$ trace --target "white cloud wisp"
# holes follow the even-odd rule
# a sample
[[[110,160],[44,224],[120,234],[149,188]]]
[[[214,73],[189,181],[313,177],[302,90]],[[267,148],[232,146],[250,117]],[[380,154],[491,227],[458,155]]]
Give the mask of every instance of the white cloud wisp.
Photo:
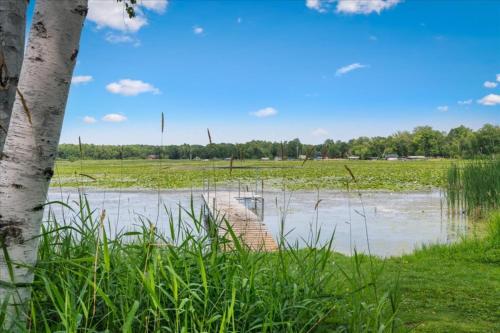
[[[139,80],[126,79],[122,79],[117,82],[113,82],[107,85],[106,88],[110,93],[126,96],[136,96],[143,93],[148,93],[159,94],[160,90],[152,85],[143,81]]]
[[[76,76],[72,77],[71,83],[75,85],[84,84],[91,82],[93,79],[93,77],[89,75],[83,75],[79,76]]]
[[[335,76],[341,76],[355,70],[365,68],[369,66],[358,63],[353,63],[348,65],[347,65],[337,69]]]
[[[277,115],[278,113],[278,112],[275,108],[271,107],[268,107],[264,108],[254,112],[252,112],[249,114],[259,118],[265,118]]]
[[[113,113],[109,114],[108,114],[103,117],[102,120],[106,122],[113,122],[117,123],[119,122],[123,122],[127,120],[127,117],[121,114]]]

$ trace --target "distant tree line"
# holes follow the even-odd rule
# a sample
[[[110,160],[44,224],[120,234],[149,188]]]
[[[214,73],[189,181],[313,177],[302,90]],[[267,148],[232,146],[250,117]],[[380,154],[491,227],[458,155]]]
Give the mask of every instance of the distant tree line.
[[[316,145],[302,144],[299,139],[281,142],[274,142],[255,140],[243,144],[217,143],[202,145],[168,145],[163,147],[151,145],[105,145],[83,144],[81,146],[72,144],[59,144],[58,158],[63,159],[74,160],[82,158],[87,159],[145,159],[149,158],[188,159],[202,159],[221,158],[250,159],[272,158],[295,159],[305,155],[312,157],[345,158],[353,155],[358,156],[362,159],[377,158],[382,158],[390,154],[397,154],[400,158],[413,155],[431,157],[467,158],[484,155],[500,154],[500,129],[498,125],[487,124],[478,130],[474,131],[464,126],[453,128],[448,133],[435,130],[430,126],[424,126],[416,127],[412,132],[406,131],[401,131],[386,137],[361,137],[347,141],[327,139],[323,144]]]

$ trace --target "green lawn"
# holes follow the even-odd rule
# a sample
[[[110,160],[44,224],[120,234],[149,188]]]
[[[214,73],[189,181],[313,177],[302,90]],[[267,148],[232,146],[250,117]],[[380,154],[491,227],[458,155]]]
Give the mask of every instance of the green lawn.
[[[500,212],[490,219],[488,236],[476,236],[453,245],[437,245],[422,249],[412,254],[401,257],[384,260],[376,259],[376,268],[382,268],[382,272],[379,278],[380,283],[387,288],[393,283],[395,277],[399,275],[399,285],[401,301],[399,311],[399,318],[407,329],[411,329],[415,332],[500,332]],[[350,259],[339,254],[336,260],[339,265],[349,266]]]
[[[484,246],[480,243],[467,242],[449,247],[440,246],[398,259],[391,259],[386,267],[387,272],[395,272],[401,269],[401,290],[402,294],[401,319],[410,327],[415,327],[416,332],[500,332],[500,250],[497,243],[496,248]]]
[[[444,179],[444,172],[451,162],[447,160],[411,161],[348,161],[342,160],[308,161],[304,164],[300,161],[235,161],[231,173],[228,161],[218,161],[134,160],[86,160],[73,162],[67,161],[57,161],[56,173],[51,186],[77,186],[83,183],[87,186],[112,188],[119,187],[155,188],[159,186],[166,189],[202,187],[205,180],[218,183],[239,182],[254,184],[256,180],[264,180],[265,187],[282,187],[284,183],[290,189],[345,189],[349,176],[344,166],[349,166],[356,176],[361,189],[378,189],[399,191],[412,190],[424,190],[440,186]]]

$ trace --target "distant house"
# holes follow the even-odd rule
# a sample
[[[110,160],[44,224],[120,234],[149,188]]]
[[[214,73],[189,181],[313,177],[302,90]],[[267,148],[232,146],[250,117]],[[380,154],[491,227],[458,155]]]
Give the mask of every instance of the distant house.
[[[352,160],[359,160],[360,158],[360,156],[352,155],[347,157],[349,158],[347,159]]]
[[[299,155],[299,159],[302,160],[304,160],[308,157],[305,155]]]
[[[387,154],[386,156],[385,154],[385,159],[389,161],[395,161],[399,159],[399,158],[398,154]]]
[[[262,156],[261,161],[269,161],[270,160],[269,157],[263,157]]]
[[[407,159],[412,160],[424,160],[427,158],[424,156],[408,156]]]
[[[159,156],[155,154],[150,154],[152,155],[148,155],[147,158],[149,160],[155,160],[159,158]]]

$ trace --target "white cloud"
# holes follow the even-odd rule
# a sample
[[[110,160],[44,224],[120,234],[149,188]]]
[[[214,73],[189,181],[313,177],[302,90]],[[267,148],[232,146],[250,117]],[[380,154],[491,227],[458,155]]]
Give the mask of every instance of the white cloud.
[[[89,75],[82,75],[80,76],[73,76],[71,82],[72,84],[77,85],[81,84],[85,84],[92,81],[93,79],[93,77]]]
[[[336,76],[340,76],[345,74],[351,71],[363,68],[368,67],[368,65],[364,65],[359,63],[354,63],[349,65],[341,67],[342,68],[337,69],[336,74]]]
[[[378,14],[384,10],[389,9],[397,5],[401,0],[330,0],[306,0],[306,6],[310,9],[323,13],[329,10],[332,5],[336,2],[336,13],[355,14],[364,14],[366,15],[375,12]]]
[[[322,0],[306,0],[306,6],[310,9],[316,10],[320,12],[325,12],[325,10],[322,3]]]
[[[249,113],[252,115],[261,118],[269,117],[277,115],[278,111],[275,108],[271,107],[267,107],[254,112]]]
[[[136,17],[129,18],[125,10],[124,2],[119,2],[115,0],[89,0],[88,6],[89,8],[87,18],[88,19],[96,24],[98,29],[104,28],[106,27],[126,32],[135,32],[137,31],[147,24],[147,20],[139,6],[136,9]]]
[[[83,118],[83,122],[87,124],[93,124],[97,122],[97,120],[93,117],[89,116],[86,116]]]
[[[499,83],[500,81],[500,74],[496,74],[496,79]]]
[[[322,128],[316,128],[312,133],[313,136],[318,137],[326,137],[329,133],[328,131]]]
[[[477,101],[478,103],[483,105],[488,106],[500,105],[500,95],[494,94],[490,94]]]
[[[140,40],[133,36],[125,34],[117,34],[109,32],[108,34],[107,32],[105,39],[109,42],[113,44],[124,43],[130,43],[134,45],[135,46],[140,46]]]
[[[493,88],[497,87],[498,84],[494,82],[490,81],[485,81],[484,83],[484,87],[489,88]]]
[[[370,14],[375,12],[379,15],[382,10],[388,9],[397,5],[401,0],[338,0],[336,10],[338,13],[355,14]]]
[[[164,13],[166,9],[168,4],[168,0],[141,0],[143,1],[139,1],[139,5],[156,12],[162,14],[160,13]]]
[[[102,120],[108,122],[123,122],[127,120],[127,117],[121,114],[111,113],[113,114],[108,114],[103,117]]]
[[[443,112],[447,112],[449,109],[450,108],[446,105],[442,106],[438,106],[437,109],[438,111]]]
[[[142,9],[150,10],[161,14],[165,12],[168,4],[168,0],[146,0],[138,1],[138,4],[134,7],[136,16],[132,18],[129,17],[125,10],[124,2],[119,2],[116,0],[89,0],[88,5],[89,8],[87,18],[88,19],[96,24],[98,29],[109,28],[125,32],[136,32],[149,23]]]
[[[472,104],[472,99],[467,99],[469,100],[458,101],[457,103],[460,105],[468,105]]]
[[[140,80],[122,79],[117,82],[113,82],[107,85],[106,88],[110,93],[119,94],[125,96],[135,96],[139,94],[144,93],[150,92],[154,94],[159,94],[160,90],[152,85],[144,82]]]
[[[238,17],[237,19],[237,23],[239,24],[243,23],[241,22],[243,21],[241,17]]]
[[[204,29],[203,28],[198,26],[194,26],[193,29],[193,33],[197,35],[199,35],[203,33],[204,31]]]

